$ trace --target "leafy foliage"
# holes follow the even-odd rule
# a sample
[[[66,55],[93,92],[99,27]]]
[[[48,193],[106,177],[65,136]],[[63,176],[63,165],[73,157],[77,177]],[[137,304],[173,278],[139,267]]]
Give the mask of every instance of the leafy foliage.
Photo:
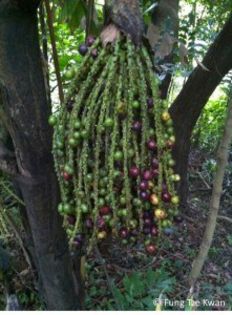
[[[155,270],[149,268],[146,270],[137,272],[133,272],[127,275],[122,278],[122,282],[119,286],[113,283],[112,288],[112,298],[108,297],[106,305],[102,306],[103,309],[120,310],[155,310],[156,306],[155,300],[159,300],[158,299],[161,293],[165,296],[175,291],[176,279],[163,267],[160,268]],[[99,296],[99,292],[96,288],[89,292],[91,296],[87,296],[86,300],[87,308],[91,308],[91,302],[93,298]],[[106,292],[102,292],[102,294],[106,294]]]
[[[193,139],[199,146],[207,151],[214,152],[217,146],[223,130],[225,116],[227,108],[227,98],[224,96],[222,96],[216,100],[210,100],[203,111],[201,118],[198,122],[193,135]]]
[[[162,268],[155,271],[150,269],[148,269],[145,273],[140,272],[131,274],[130,276],[126,276],[123,280],[123,288],[120,290],[115,287],[114,290],[115,297],[117,298],[117,303],[119,303],[119,309],[124,310],[155,310],[154,300],[159,298],[160,293],[169,293],[173,291],[176,280],[167,272]]]

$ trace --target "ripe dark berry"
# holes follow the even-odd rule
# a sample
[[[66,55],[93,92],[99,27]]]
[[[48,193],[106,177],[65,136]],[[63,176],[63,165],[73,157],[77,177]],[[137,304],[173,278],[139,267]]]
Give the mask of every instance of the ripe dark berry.
[[[151,229],[151,235],[153,236],[157,236],[158,234],[158,230],[154,225]]]
[[[166,183],[163,183],[162,186],[163,193],[167,192],[168,190]]]
[[[148,192],[144,191],[143,190],[140,194],[141,199],[145,200],[143,201],[148,201],[150,198],[150,194]]]
[[[69,112],[71,112],[73,108],[74,102],[71,100],[67,102],[66,107]]]
[[[157,149],[157,145],[155,141],[152,139],[151,139],[147,142],[147,146],[149,150],[154,151]]]
[[[83,56],[85,56],[87,54],[88,50],[88,48],[86,44],[82,44],[78,47],[80,48],[78,49],[80,54]]]
[[[171,194],[169,192],[165,192],[163,193],[162,194],[162,200],[167,203],[171,202],[171,198],[172,198]]]
[[[140,172],[138,167],[136,166],[132,166],[129,171],[129,174],[131,178],[137,178],[139,176]]]
[[[152,222],[152,220],[149,216],[149,218],[145,218],[144,221],[144,225],[149,226],[151,226]]]
[[[93,49],[91,53],[91,54],[94,59],[98,57],[98,50],[97,49]]]
[[[132,130],[136,132],[140,132],[142,128],[142,125],[140,121],[135,121],[132,126]]]
[[[75,225],[76,220],[75,216],[71,215],[70,214],[67,218],[68,223],[71,225]]]
[[[109,206],[104,206],[100,208],[100,214],[102,215],[106,215],[110,214],[111,210]]]
[[[84,241],[84,235],[82,234],[77,234],[75,237],[75,241],[77,241],[81,243]]]
[[[143,179],[148,181],[152,179],[153,177],[152,171],[148,170],[145,170],[142,175]]]
[[[128,238],[129,234],[129,232],[127,228],[121,228],[119,232],[120,237],[124,239]]]
[[[68,174],[67,172],[63,172],[63,177],[65,181],[67,181],[71,180],[72,176],[73,175]]]
[[[94,44],[95,40],[95,37],[91,35],[89,35],[86,40],[86,43],[88,47],[90,47]]]
[[[153,255],[155,254],[157,250],[155,245],[151,244],[149,244],[146,246],[146,250],[148,254]]]
[[[151,97],[147,99],[147,105],[149,109],[153,108],[154,104],[154,102],[152,98]]]
[[[148,181],[142,180],[144,181],[141,181],[140,185],[140,189],[143,190],[143,191],[148,189],[149,187]]]
[[[93,220],[91,218],[87,218],[89,219],[86,219],[85,224],[88,229],[92,229],[94,225]]]
[[[99,217],[97,220],[97,227],[100,229],[104,229],[106,225],[105,220],[103,218]]]
[[[151,163],[153,168],[154,169],[158,169],[159,167],[159,163],[157,159],[155,158],[153,158]]]

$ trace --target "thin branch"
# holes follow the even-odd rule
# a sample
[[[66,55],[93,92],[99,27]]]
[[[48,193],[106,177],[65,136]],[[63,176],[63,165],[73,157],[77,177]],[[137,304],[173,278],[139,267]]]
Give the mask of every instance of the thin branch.
[[[56,76],[58,84],[59,95],[60,101],[62,104],[64,101],[64,95],[62,81],[60,71],[59,61],[58,56],[56,43],[54,27],[53,26],[53,18],[52,11],[50,7],[49,0],[45,0],[45,4],[47,15],[47,21],[50,35],[52,50],[53,54],[53,58]]]
[[[223,181],[225,174],[226,167],[228,163],[229,150],[232,139],[232,98],[229,103],[228,109],[228,113],[227,117],[223,136],[218,150],[217,163],[217,169],[214,180],[213,186],[213,190],[211,199],[210,204],[210,209],[206,226],[199,252],[193,264],[189,279],[191,286],[194,286],[201,273],[204,264],[207,258],[209,250],[211,246],[215,232],[218,215],[220,205],[220,201],[223,189]]]
[[[228,221],[226,222],[232,223],[232,218],[230,218],[226,216],[218,216],[218,219]]]
[[[94,16],[94,7],[95,1],[93,0],[88,0],[88,13],[87,17],[86,30],[86,38],[90,35],[91,31],[91,28]]]
[[[42,58],[43,70],[45,79],[45,83],[47,96],[48,103],[51,108],[51,102],[50,83],[49,73],[48,58],[48,48],[47,33],[47,29],[45,19],[45,9],[44,4],[42,1],[41,4],[39,8],[39,17],[40,21],[41,37],[42,44],[43,60]]]
[[[21,248],[24,255],[26,261],[31,270],[33,269],[30,257],[25,247],[24,246],[22,238],[19,231],[18,230],[17,226],[14,221],[14,220],[9,213],[5,212],[4,211],[4,216],[7,222],[11,228],[14,234],[18,241],[19,245]]]
[[[8,194],[10,196],[14,198],[20,205],[25,207],[25,203],[9,188],[7,186],[2,180],[0,183],[0,184],[3,188]]]

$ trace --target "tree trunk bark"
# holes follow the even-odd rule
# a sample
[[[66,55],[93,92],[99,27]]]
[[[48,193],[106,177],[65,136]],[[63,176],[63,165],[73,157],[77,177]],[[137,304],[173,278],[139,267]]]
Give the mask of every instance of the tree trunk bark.
[[[106,24],[113,23],[124,33],[130,36],[132,40],[133,40],[135,44],[139,45],[141,44],[144,27],[142,20],[142,15],[140,9],[139,0],[107,0],[105,5],[106,9]]]
[[[178,14],[179,10],[179,0],[159,0],[158,7],[154,9],[152,16],[152,22],[149,26],[147,32],[147,36],[151,46],[154,51],[155,60],[159,58],[159,65],[163,65],[173,63],[173,56],[174,46],[178,40],[179,20]],[[161,98],[166,99],[168,95],[168,92],[172,77],[172,73],[170,72],[165,73],[165,77],[162,81],[160,86]]]
[[[24,200],[31,229],[39,268],[38,272],[42,281],[45,301],[49,310],[71,310],[78,309],[80,305],[78,293],[75,289],[71,268],[71,261],[64,231],[62,227],[62,221],[57,212],[57,205],[59,201],[59,193],[57,181],[53,166],[53,160],[51,152],[52,146],[52,131],[47,122],[50,111],[47,105],[45,85],[43,75],[37,28],[36,8],[31,1],[15,1],[5,0],[0,2],[0,83],[3,99],[3,107],[8,130],[13,140],[19,174],[18,179],[19,186]]]
[[[199,64],[190,76],[182,90],[170,108],[170,112],[174,121],[176,136],[176,146],[174,152],[175,158],[177,163],[176,170],[182,177],[179,188],[179,192],[182,197],[182,204],[186,203],[188,192],[188,182],[187,178],[188,160],[190,149],[192,132],[204,106],[215,89],[219,84],[223,78],[232,68],[232,31],[232,15],[231,15],[224,27],[217,37],[215,41],[209,49],[202,63],[208,70],[203,69]]]

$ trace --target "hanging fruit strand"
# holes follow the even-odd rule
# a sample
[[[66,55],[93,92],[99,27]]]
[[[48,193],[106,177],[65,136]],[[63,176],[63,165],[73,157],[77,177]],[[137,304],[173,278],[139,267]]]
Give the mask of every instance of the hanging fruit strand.
[[[55,168],[57,173],[61,191],[62,202],[59,206],[59,211],[64,217],[64,224],[70,239],[71,249],[80,248],[89,252],[97,242],[104,240],[111,234],[120,238],[124,245],[142,241],[148,254],[155,255],[161,232],[171,226],[173,217],[178,214],[178,197],[176,196],[174,182],[180,179],[179,175],[174,174],[172,167],[175,163],[171,155],[171,150],[175,142],[172,123],[167,108],[167,104],[159,99],[159,83],[153,72],[153,65],[145,47],[137,48],[128,37],[122,36],[114,43],[102,48],[100,41],[94,42],[94,38],[88,38],[86,44],[80,46],[79,50],[82,55],[86,55],[64,104],[60,108],[59,113],[48,120],[55,127],[53,152],[55,160]]]
[[[92,61],[92,52],[99,48],[100,46],[100,41],[98,38],[92,46],[91,46],[89,51],[88,54],[86,54],[79,68],[78,67],[78,71],[75,76],[72,82],[71,87],[68,92],[65,98],[65,102],[63,103],[67,104],[71,99],[72,101],[74,94],[75,96],[78,90],[77,87],[78,87],[80,83],[88,72],[89,68],[89,63],[93,62]],[[85,48],[86,53],[88,49],[87,47],[86,47]]]
[[[133,45],[129,39],[127,39],[127,56],[128,78],[128,122],[129,120],[131,126],[131,130],[133,130],[132,139],[132,143],[134,148],[135,158],[135,164],[132,166],[131,171],[135,175],[139,175],[139,171],[141,167],[141,162],[139,149],[139,145],[137,142],[138,137],[137,134],[141,132],[141,128],[142,126],[139,120],[134,119],[133,109],[132,105],[137,93],[137,87],[135,83],[136,72],[136,67],[134,58],[134,54]],[[139,221],[139,228],[141,232],[143,228],[143,214],[141,210],[141,200],[138,198],[134,198],[133,205],[136,209]],[[135,176],[136,183],[137,189],[137,195],[139,196],[140,191],[139,190],[139,176]]]
[[[101,134],[102,134],[105,116],[105,114],[110,103],[110,90],[113,84],[114,76],[114,71],[116,67],[117,63],[117,54],[111,57],[109,61],[110,67],[108,78],[104,92],[102,98],[103,98],[101,108],[100,114],[97,127],[96,134],[95,154],[94,153],[95,158],[94,177],[94,220],[93,218],[94,224],[94,228],[92,237],[90,241],[90,251],[96,240],[96,236],[99,239],[103,239],[107,236],[105,231],[99,232],[98,234],[98,224],[97,219],[98,221],[99,195],[99,177],[100,159],[100,155],[102,143]]]
[[[120,171],[116,171],[114,167],[115,163],[115,154],[118,141],[119,137],[119,131],[118,110],[120,109],[121,103],[122,92],[123,86],[122,81],[123,83],[122,76],[122,68],[120,65],[117,75],[116,79],[118,79],[116,82],[117,89],[115,105],[113,111],[114,111],[113,122],[113,131],[111,137],[111,144],[108,162],[109,168],[109,192],[113,214],[113,225],[116,227],[118,223],[118,212],[119,212],[117,208],[118,204],[116,202],[115,190],[116,188],[114,185],[121,175]]]
[[[126,225],[128,230],[129,226],[129,223],[132,218],[131,195],[129,176],[128,169],[128,150],[129,146],[128,141],[128,121],[127,117],[128,109],[128,104],[126,104],[127,94],[127,89],[124,89],[122,95],[122,101],[125,107],[125,116],[123,115],[121,120],[122,136],[122,153],[123,157],[122,162],[123,168],[122,166],[123,176],[123,186],[121,198],[121,203],[123,203],[125,207],[126,205],[127,214],[125,217],[125,222],[122,222],[122,225]],[[126,73],[126,51],[123,51],[120,55],[120,60],[122,76],[122,86],[126,86],[128,85]],[[125,228],[125,226],[122,227]],[[124,201],[125,198],[125,203]]]

